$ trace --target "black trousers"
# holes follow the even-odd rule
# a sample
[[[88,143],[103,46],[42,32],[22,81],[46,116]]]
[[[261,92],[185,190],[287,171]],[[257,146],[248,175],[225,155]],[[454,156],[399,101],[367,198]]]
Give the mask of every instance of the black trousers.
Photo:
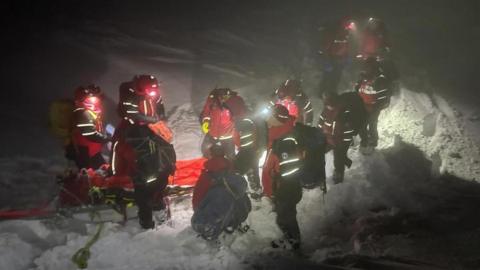
[[[327,152],[331,150],[333,151],[334,166],[334,170],[338,173],[343,174],[347,165],[350,166],[349,162],[351,162],[347,155],[348,150],[351,142],[342,142],[344,143],[334,146],[329,145],[327,149],[328,150]]]
[[[380,110],[375,110],[369,113],[368,112],[367,120],[366,124],[360,129],[359,134],[359,135],[361,139],[361,146],[377,146],[378,142],[378,130],[377,130],[379,114],[380,114]]]
[[[135,184],[134,198],[138,208],[138,214],[139,222],[142,227],[146,229],[153,228],[154,225],[152,215],[153,210],[158,210],[158,204],[163,204],[156,200],[159,200],[158,195],[162,190],[162,183],[158,180],[153,182],[144,184]]]
[[[259,161],[259,154],[257,150],[253,147],[247,148],[241,148],[235,157],[234,162],[234,168],[242,175],[247,174],[248,180],[250,187],[254,192],[261,189],[258,165]]]
[[[300,240],[300,232],[298,223],[296,215],[297,215],[296,206],[300,201],[302,197],[302,189],[300,181],[296,179],[279,179],[276,186],[274,193],[274,198],[275,210],[277,214],[276,222],[284,234],[285,238],[290,239]]]

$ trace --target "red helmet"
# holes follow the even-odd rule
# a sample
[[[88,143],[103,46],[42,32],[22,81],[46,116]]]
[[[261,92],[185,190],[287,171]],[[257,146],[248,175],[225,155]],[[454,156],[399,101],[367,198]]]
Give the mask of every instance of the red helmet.
[[[90,110],[95,111],[100,111],[101,97],[102,99],[101,91],[100,87],[96,86],[92,84],[86,87],[81,86],[76,89],[74,95],[74,97],[76,104]]]
[[[150,75],[138,75],[134,77],[133,81],[133,85],[135,90],[137,94],[147,96],[151,98],[156,98],[160,96],[160,90],[158,81],[154,76]]]

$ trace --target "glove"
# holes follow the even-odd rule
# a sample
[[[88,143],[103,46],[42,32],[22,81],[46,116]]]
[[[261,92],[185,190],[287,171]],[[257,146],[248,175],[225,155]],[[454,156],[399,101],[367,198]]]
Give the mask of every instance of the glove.
[[[206,135],[209,131],[209,121],[203,121],[202,125],[201,128],[202,126],[202,130]]]

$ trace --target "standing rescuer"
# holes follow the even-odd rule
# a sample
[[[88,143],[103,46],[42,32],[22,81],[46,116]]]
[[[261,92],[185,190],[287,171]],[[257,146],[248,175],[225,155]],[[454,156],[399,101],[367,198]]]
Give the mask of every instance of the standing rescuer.
[[[276,240],[271,243],[273,248],[296,249],[300,248],[300,232],[296,216],[296,206],[301,199],[302,195],[301,172],[303,164],[303,154],[296,138],[293,134],[294,126],[294,119],[289,115],[288,111],[284,106],[277,104],[272,109],[272,114],[267,118],[268,132],[268,138],[269,144],[267,157],[262,174],[262,181],[265,196],[272,197],[277,215],[276,222],[284,234],[282,239]]]
[[[361,149],[364,154],[370,153],[372,149],[376,147],[378,143],[378,133],[377,129],[378,119],[381,111],[389,106],[391,94],[390,87],[391,86],[390,82],[381,69],[378,62],[375,58],[370,57],[365,60],[363,71],[360,76],[360,80],[356,84],[355,89],[358,93],[363,101],[367,114],[367,121],[363,128],[359,132],[361,139]]]
[[[101,153],[103,144],[109,141],[104,129],[102,111],[102,97],[100,88],[94,85],[90,85],[86,87],[80,87],[75,90],[74,100],[75,106],[73,113],[72,147],[69,151],[73,151],[74,160],[78,168],[90,168],[97,169],[102,165],[106,163]]]
[[[228,159],[233,160],[235,156],[234,134],[235,130],[234,123],[237,119],[241,119],[246,113],[246,107],[243,99],[235,92],[227,88],[216,88],[210,92],[200,116],[201,127],[205,135],[202,145],[202,153],[208,158],[208,150],[211,146],[211,145],[219,143],[224,149]]]
[[[296,122],[302,123],[310,126],[313,125],[313,108],[311,103],[307,95],[302,91],[301,86],[301,81],[294,79],[290,79],[282,83],[280,87],[277,89],[275,91],[270,102],[271,105],[279,104],[286,107],[292,117],[294,117]]]
[[[323,59],[323,74],[320,87],[321,93],[325,91],[331,91],[336,92],[341,79],[344,68],[348,65],[351,57],[351,31],[356,30],[356,25],[351,21],[344,19],[337,23],[326,36],[324,43],[320,52]]]
[[[353,140],[353,136],[355,136],[364,122],[365,114],[362,101],[355,92],[344,93],[340,95],[334,92],[324,92],[322,96],[324,104],[324,108],[319,118],[319,122],[318,127],[322,129],[326,138],[327,146],[326,151],[333,150],[334,162],[333,183],[341,183],[344,178],[345,167],[350,167],[352,162],[347,155],[348,150]]]
[[[175,152],[171,143],[172,135],[170,130],[165,123],[164,108],[157,79],[150,75],[139,75],[134,77],[132,81],[124,83],[120,86],[120,95],[118,111],[122,120],[115,133],[111,166],[114,176],[129,176],[133,181],[135,192],[135,200],[138,207],[139,221],[140,225],[146,229],[155,227],[152,217],[153,207],[166,208],[160,196],[156,196],[164,190],[167,184],[169,175],[173,174],[175,170]],[[158,198],[155,202],[154,197]]]

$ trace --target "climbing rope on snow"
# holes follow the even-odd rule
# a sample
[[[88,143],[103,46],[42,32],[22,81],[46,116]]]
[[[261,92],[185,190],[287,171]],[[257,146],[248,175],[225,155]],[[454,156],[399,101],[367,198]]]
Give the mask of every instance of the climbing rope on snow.
[[[90,249],[93,244],[97,242],[103,229],[105,222],[100,222],[102,223],[97,224],[96,231],[95,233],[85,245],[85,246],[81,248],[73,255],[71,259],[73,263],[75,263],[80,269],[84,269],[88,267],[88,261],[90,257]],[[92,213],[92,220],[94,216],[96,214],[100,220],[100,214],[96,211]]]

